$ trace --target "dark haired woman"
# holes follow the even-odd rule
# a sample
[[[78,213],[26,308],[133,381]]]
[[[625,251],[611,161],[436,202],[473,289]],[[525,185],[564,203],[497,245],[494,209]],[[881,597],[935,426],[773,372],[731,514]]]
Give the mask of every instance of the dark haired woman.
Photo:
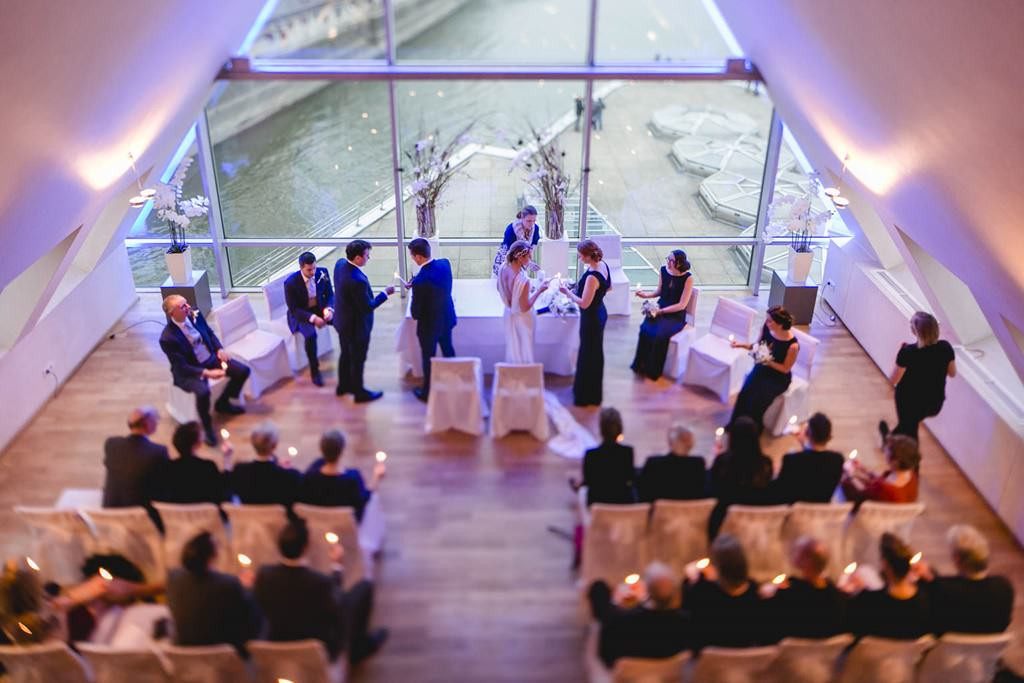
[[[686,254],[683,250],[673,250],[666,259],[666,265],[661,268],[658,288],[650,293],[637,290],[635,296],[645,299],[658,298],[658,310],[652,315],[646,316],[641,326],[635,355],[631,368],[636,373],[656,381],[662,374],[671,338],[686,325],[686,310],[692,294],[693,283]]]
[[[582,240],[576,248],[580,259],[587,269],[577,282],[574,290],[568,290],[563,283],[559,289],[580,307],[580,341],[573,389],[575,406],[600,406],[602,398],[604,358],[603,351],[603,336],[608,313],[602,299],[610,288],[610,272],[607,264],[602,263],[603,253],[599,246],[591,240]]]
[[[780,306],[775,306],[768,310],[759,344],[767,348],[768,355],[757,362],[747,377],[736,401],[731,420],[744,415],[751,417],[759,427],[763,426],[763,416],[774,400],[788,389],[791,379],[791,370],[796,360],[799,349],[799,345],[792,329],[793,317],[788,311]],[[753,345],[732,341],[731,346],[752,349]]]
[[[711,492],[718,502],[709,519],[709,534],[711,538],[716,536],[730,504],[753,505],[772,504],[771,489],[773,466],[771,459],[764,454],[760,446],[760,426],[747,416],[737,416],[726,428],[726,449],[717,455],[709,471],[709,481]]]
[[[538,213],[537,209],[531,205],[525,205],[516,215],[515,219],[505,229],[502,243],[499,248],[492,267],[492,275],[497,276],[501,268],[505,264],[508,251],[516,241],[526,241],[531,248],[536,247],[540,238],[540,232],[536,224]],[[535,264],[531,264],[531,270],[540,270]]]

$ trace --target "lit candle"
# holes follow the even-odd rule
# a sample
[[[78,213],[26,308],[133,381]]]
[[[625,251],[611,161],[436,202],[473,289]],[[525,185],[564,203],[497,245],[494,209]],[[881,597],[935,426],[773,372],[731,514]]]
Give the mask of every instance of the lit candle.
[[[276,683],[294,683],[290,679],[278,678]]]
[[[243,567],[247,567],[251,566],[252,562],[251,558],[243,553],[239,553],[237,556],[238,563]]]
[[[228,363],[226,361],[222,361],[221,364],[221,368],[226,371],[228,367]]]
[[[634,573],[626,576],[624,580],[624,583],[631,586],[634,585],[639,581],[640,577],[638,574]]]
[[[735,335],[733,334],[729,334],[728,337],[728,341],[730,342],[734,342],[735,340]]]
[[[789,419],[788,423],[790,424],[788,425],[794,425],[797,423],[798,419],[797,415],[792,415]]]
[[[697,568],[702,570],[708,567],[710,563],[709,558],[702,558],[695,563]]]
[[[858,456],[858,450],[856,449],[852,449],[854,450],[851,450],[848,456],[849,460],[855,460]]]
[[[787,576],[784,572],[775,576],[772,580],[773,585],[780,585],[786,580]]]
[[[852,575],[856,570],[859,565],[855,562],[851,562],[843,570],[845,575]]]
[[[919,551],[919,552],[915,553],[910,560],[910,565],[916,564],[922,559],[923,555],[923,553]]]
[[[326,532],[324,537],[327,542],[333,545],[339,543],[339,537],[336,533],[332,532]]]
[[[19,621],[18,624],[19,629],[25,633],[26,634],[31,636],[33,633],[24,623]]]
[[[395,286],[399,286],[402,284],[399,272],[395,271],[393,275],[394,277],[394,282]]]
[[[288,447],[287,452],[290,457],[294,457],[297,456],[298,452],[297,448],[293,446],[289,446],[291,447]]]
[[[40,569],[39,565],[30,557],[26,555],[26,563],[30,569],[38,572]]]
[[[379,451],[375,453],[375,458],[378,463],[384,463],[387,459],[387,455],[385,451]]]
[[[724,427],[720,427],[715,430],[715,434],[716,438],[721,438],[724,434],[725,432]]]
[[[616,438],[616,442],[618,443],[622,443],[624,439],[624,435],[623,434],[619,434]]]
[[[230,433],[227,429],[223,428],[220,431],[221,438],[226,440],[230,438]]]
[[[98,571],[101,578],[106,581],[110,581],[113,579],[113,575],[106,569],[101,566]]]

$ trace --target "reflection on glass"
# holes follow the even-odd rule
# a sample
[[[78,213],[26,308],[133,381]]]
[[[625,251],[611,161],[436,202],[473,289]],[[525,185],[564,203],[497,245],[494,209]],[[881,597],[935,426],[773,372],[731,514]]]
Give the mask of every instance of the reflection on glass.
[[[604,0],[598,3],[597,33],[594,58],[599,62],[669,62],[696,59],[700,60],[723,59],[730,56],[741,56],[732,53],[706,9],[703,0],[642,0],[638,2],[628,2],[624,0]]]
[[[382,1],[378,0],[278,0],[273,13],[261,29],[247,54],[255,58],[326,59],[380,59],[384,57],[385,44]],[[414,10],[414,14],[423,15],[428,13]],[[407,6],[419,3],[406,2]]]
[[[148,246],[146,247],[128,247],[128,253],[133,275],[135,286],[140,288],[145,287],[150,288],[162,286],[169,276],[164,259],[166,251],[166,246]],[[192,266],[194,270],[208,270],[208,278],[211,288],[216,287],[218,283],[213,252],[211,248],[192,245],[188,248],[192,253]]]

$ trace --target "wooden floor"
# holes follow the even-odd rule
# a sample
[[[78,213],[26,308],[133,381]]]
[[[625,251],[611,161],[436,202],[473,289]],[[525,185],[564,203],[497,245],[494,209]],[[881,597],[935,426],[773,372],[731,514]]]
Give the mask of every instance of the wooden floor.
[[[351,439],[344,461],[368,473],[376,450],[390,453],[388,476],[380,489],[390,529],[389,545],[379,569],[375,622],[391,628],[391,639],[383,651],[356,674],[356,681],[583,681],[581,658],[584,619],[571,571],[569,542],[548,531],[549,526],[570,530],[574,522],[572,497],[565,481],[580,465],[560,458],[526,436],[514,435],[500,441],[457,435],[423,436],[424,406],[408,393],[412,385],[398,377],[393,343],[401,309],[393,300],[379,309],[367,370],[367,386],[386,391],[383,400],[361,407],[333,396],[333,360],[328,366],[329,386],[317,390],[305,376],[283,383],[249,406],[249,414],[228,420],[242,459],[249,456],[243,436],[259,421],[272,417],[282,432],[282,447],[297,446],[300,467],[312,460],[320,431],[339,425]],[[0,547],[6,556],[26,552],[26,532],[10,510],[14,504],[51,505],[64,487],[100,487],[103,481],[102,444],[106,436],[124,432],[124,417],[133,406],[151,402],[163,409],[169,375],[157,341],[162,320],[156,295],[144,295],[117,328],[139,324],[100,346],[0,458]],[[610,318],[606,334],[605,398],[624,413],[626,439],[640,456],[665,450],[664,432],[671,419],[683,419],[697,432],[697,453],[711,453],[714,428],[726,420],[730,410],[706,395],[675,384],[636,380],[629,370],[640,316],[637,310],[631,318]],[[948,570],[943,538],[950,523],[969,522],[982,530],[993,546],[993,570],[1013,577],[1017,594],[1012,662],[1023,671],[1024,554],[934,439],[924,430],[921,497],[929,507],[915,529],[915,543],[939,569]],[[893,420],[891,392],[882,374],[841,325],[830,327],[820,312],[810,332],[822,340],[811,405],[831,415],[837,450],[859,449],[867,463],[878,462],[876,423],[881,416]],[[571,405],[570,379],[548,376],[548,387]],[[796,445],[788,436],[766,445],[776,459]],[[596,411],[574,409],[577,418],[596,432]],[[155,439],[167,443],[174,426],[165,416]],[[697,328],[706,328],[712,307],[709,299],[702,307]],[[743,300],[763,308],[764,298]],[[16,388],[3,387],[9,401]]]

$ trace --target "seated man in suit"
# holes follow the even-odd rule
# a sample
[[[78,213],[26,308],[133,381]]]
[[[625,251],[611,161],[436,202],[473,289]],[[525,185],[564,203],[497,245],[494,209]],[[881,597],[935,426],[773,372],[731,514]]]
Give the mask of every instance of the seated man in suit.
[[[181,559],[182,567],[171,570],[167,583],[167,604],[173,617],[176,644],[184,646],[212,645],[225,643],[232,645],[243,654],[246,641],[258,637],[260,630],[260,617],[252,598],[236,577],[213,570],[217,549],[212,535],[205,530],[187,542],[182,551]]]
[[[668,431],[668,441],[670,452],[666,455],[650,456],[646,459],[638,479],[638,497],[643,502],[651,502],[662,499],[675,500],[689,500],[707,497],[707,480],[705,460],[701,457],[689,455],[695,442],[692,432],[679,422],[671,426]]]
[[[258,572],[254,587],[254,595],[268,623],[268,639],[272,641],[321,640],[333,661],[348,646],[349,660],[354,663],[371,656],[382,646],[388,635],[386,628],[367,632],[372,609],[373,585],[364,578],[345,593],[342,589],[341,565],[337,563],[332,577],[304,566],[303,558],[309,545],[309,532],[304,519],[294,519],[287,524],[278,536],[278,547],[283,559],[279,565],[264,565]],[[335,545],[334,563],[341,560],[341,545]]]
[[[316,267],[316,257],[310,252],[304,252],[299,257],[299,270],[284,281],[284,290],[287,309],[287,319],[290,331],[303,335],[312,382],[318,386],[323,386],[323,380],[319,368],[319,359],[317,347],[317,331],[333,321],[334,292],[327,269]]]
[[[279,463],[275,452],[279,441],[278,430],[272,422],[266,420],[251,432],[251,443],[256,455],[255,460],[235,465],[229,475],[229,488],[243,504],[254,505],[278,504],[291,507],[297,495],[300,478],[299,473],[290,467],[290,462],[283,466]],[[226,468],[233,454],[229,451],[226,455]]]
[[[823,639],[847,632],[846,611],[849,597],[825,576],[830,557],[827,547],[818,540],[805,535],[794,541],[791,550],[791,561],[796,570],[796,575],[789,577],[781,584],[765,584],[761,590],[768,596],[769,623],[773,624],[778,639],[789,637]]]
[[[412,288],[411,315],[416,322],[417,337],[421,350],[424,380],[423,386],[412,391],[420,401],[427,401],[430,388],[430,361],[439,345],[444,358],[456,356],[452,341],[452,330],[457,323],[452,293],[453,276],[450,262],[446,259],[432,259],[430,242],[423,238],[415,238],[408,245],[410,256],[420,269],[407,286]]]
[[[199,311],[193,311],[183,296],[171,295],[163,300],[163,309],[170,319],[160,337],[160,346],[169,359],[174,384],[185,391],[195,394],[197,411],[204,429],[206,443],[211,446],[217,444],[217,436],[214,431],[210,414],[210,389],[208,380],[218,380],[226,375],[230,380],[214,407],[218,412],[228,414],[241,414],[245,409],[231,403],[231,399],[238,399],[251,368],[238,361],[230,358],[220,342]]]
[[[947,537],[956,575],[952,576],[935,575],[924,560],[913,566],[929,593],[934,629],[937,634],[949,632],[981,634],[1003,633],[1010,624],[1014,599],[1013,585],[1004,577],[988,575],[989,547],[985,538],[974,527],[967,525],[955,525],[948,530]]]
[[[784,456],[779,474],[773,483],[774,497],[779,503],[788,504],[798,502],[829,503],[842,475],[844,459],[840,453],[826,449],[833,433],[830,420],[823,414],[819,412],[811,416],[804,427],[801,436],[804,447],[804,451],[789,453]]]
[[[590,586],[589,597],[594,618],[601,624],[598,653],[607,667],[611,668],[617,659],[624,657],[647,658],[664,658],[673,656],[693,646],[693,629],[688,613],[681,609],[680,579],[666,565],[656,562],[647,567],[643,576],[646,595],[638,605],[628,605],[629,600],[621,600],[619,605],[615,604],[611,588],[604,581],[598,580]],[[627,587],[623,584],[628,599],[639,584]]]
[[[334,271],[337,305],[334,317],[334,324],[338,334],[341,347],[338,366],[339,381],[335,395],[353,394],[355,402],[364,403],[379,399],[384,393],[365,389],[363,375],[374,319],[374,312],[396,289],[392,286],[388,286],[374,298],[368,279],[361,269],[370,259],[372,245],[365,240],[354,239],[346,247],[346,259],[337,261]]]
[[[381,462],[376,462],[369,486],[365,484],[362,476],[358,469],[343,469],[339,464],[346,442],[344,434],[340,430],[332,429],[323,433],[320,443],[322,457],[316,460],[307,470],[301,480],[297,501],[305,504],[329,507],[352,507],[358,520],[362,519],[364,510],[371,496],[386,473],[386,465]]]
[[[150,502],[159,491],[162,468],[169,462],[168,449],[164,446],[151,442],[148,437],[155,432],[159,419],[159,413],[152,406],[143,406],[132,411],[128,418],[129,436],[107,438],[104,445],[106,476],[103,491],[103,507],[113,508],[139,506],[150,508]]]

